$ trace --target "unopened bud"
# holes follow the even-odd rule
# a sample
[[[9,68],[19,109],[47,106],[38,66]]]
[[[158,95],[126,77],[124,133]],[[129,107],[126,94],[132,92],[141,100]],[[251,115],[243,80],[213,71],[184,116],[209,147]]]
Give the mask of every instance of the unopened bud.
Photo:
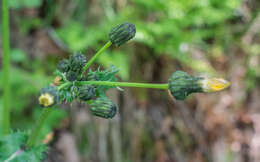
[[[135,25],[127,22],[119,25],[118,25],[111,29],[110,33],[109,34],[109,38],[112,43],[116,46],[119,46],[125,43],[131,39],[135,36],[136,30]]]

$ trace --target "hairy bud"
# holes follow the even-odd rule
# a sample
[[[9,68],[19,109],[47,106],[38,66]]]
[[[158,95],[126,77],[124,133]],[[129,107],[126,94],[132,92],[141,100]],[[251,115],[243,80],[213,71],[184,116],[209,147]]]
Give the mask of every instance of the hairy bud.
[[[111,29],[110,33],[109,34],[109,38],[112,43],[116,46],[119,46],[125,43],[129,40],[133,38],[135,36],[136,30],[135,25],[127,22],[119,25],[118,25]]]
[[[57,67],[60,72],[64,73],[68,71],[69,71],[69,61],[65,59],[61,60],[58,64],[58,67]]]
[[[97,116],[108,119],[108,118],[112,118],[116,115],[117,109],[117,107],[115,103],[113,103],[110,99],[103,97],[99,97],[101,98],[97,98],[91,105],[91,109],[90,109],[92,114],[96,116]]]
[[[69,81],[73,81],[77,80],[77,78],[79,74],[78,73],[73,71],[70,71],[66,73],[66,79]]]
[[[71,55],[69,59],[70,71],[75,71],[73,72],[81,73],[86,63],[86,57],[83,55],[79,53],[77,53],[72,55]]]
[[[90,100],[94,98],[96,94],[95,87],[91,85],[86,85],[79,87],[79,89],[78,96],[81,100],[86,101]]]

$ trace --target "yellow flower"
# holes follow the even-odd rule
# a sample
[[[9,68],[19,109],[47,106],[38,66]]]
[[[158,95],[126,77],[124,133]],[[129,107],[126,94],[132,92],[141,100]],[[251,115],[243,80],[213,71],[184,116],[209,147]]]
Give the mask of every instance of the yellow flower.
[[[224,79],[220,78],[205,78],[201,80],[200,79],[199,84],[201,84],[201,86],[204,92],[215,92],[223,90],[229,87],[230,86],[230,82]]]
[[[52,96],[52,95],[48,93],[43,93],[45,94],[41,94],[39,98],[39,104],[45,106],[43,107],[47,107],[53,105],[55,101],[54,100],[54,96]]]

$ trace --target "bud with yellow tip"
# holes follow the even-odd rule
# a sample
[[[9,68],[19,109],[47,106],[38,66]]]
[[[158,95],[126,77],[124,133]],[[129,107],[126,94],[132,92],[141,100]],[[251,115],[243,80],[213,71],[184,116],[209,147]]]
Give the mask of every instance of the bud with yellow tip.
[[[186,99],[186,97],[193,93],[208,92],[215,92],[223,90],[229,87],[231,83],[221,78],[209,78],[197,77],[189,75],[185,72],[181,71],[176,71],[171,77],[169,80],[168,85],[170,91],[173,96],[178,100],[182,100]]]
[[[41,89],[39,99],[38,97],[39,103],[40,105],[44,107],[50,107],[54,105],[58,102],[58,91],[55,86],[48,86],[46,87]]]

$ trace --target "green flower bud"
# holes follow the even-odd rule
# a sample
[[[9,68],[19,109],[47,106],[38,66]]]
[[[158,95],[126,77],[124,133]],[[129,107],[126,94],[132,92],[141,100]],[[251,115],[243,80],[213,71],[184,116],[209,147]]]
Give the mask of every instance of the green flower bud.
[[[79,89],[78,96],[81,100],[86,101],[90,100],[94,98],[96,94],[95,87],[91,85],[86,85],[79,87]]]
[[[39,101],[39,104],[43,106],[44,107],[49,107],[55,105],[58,101],[59,97],[58,96],[58,91],[56,87],[54,86],[48,86],[46,87],[41,89],[39,99],[38,97]]]
[[[119,46],[125,43],[129,40],[133,38],[135,36],[136,30],[135,25],[127,22],[122,24],[121,24],[114,27],[110,30],[109,37],[110,41],[116,46]]]
[[[90,109],[92,114],[96,116],[97,116],[108,119],[108,118],[112,118],[116,115],[117,109],[117,107],[115,103],[113,103],[110,99],[103,97],[99,97],[101,98],[97,98],[91,105],[91,109]]]
[[[69,70],[66,74],[66,79],[69,81],[73,81],[77,80],[78,74],[79,76],[78,72],[70,71]]]
[[[58,69],[59,71],[64,73],[65,72],[69,71],[69,61],[65,59],[61,60],[58,64]]]
[[[86,63],[86,57],[83,55],[79,53],[78,53],[71,55],[69,59],[70,70],[76,72],[81,73]]]
[[[209,93],[210,92],[217,92],[225,89],[229,87],[231,83],[221,78],[207,78],[197,77],[191,76],[186,73],[182,71],[176,71],[171,77],[169,80],[169,89],[172,95],[178,100],[184,100],[188,95],[192,93],[205,92]]]
[[[186,73],[182,71],[176,71],[171,77],[169,80],[168,85],[169,83],[169,89],[172,95],[178,100],[183,100],[189,95],[192,93],[201,92],[203,92],[203,90],[200,84],[198,82],[204,78],[199,77],[195,77],[191,76]]]

